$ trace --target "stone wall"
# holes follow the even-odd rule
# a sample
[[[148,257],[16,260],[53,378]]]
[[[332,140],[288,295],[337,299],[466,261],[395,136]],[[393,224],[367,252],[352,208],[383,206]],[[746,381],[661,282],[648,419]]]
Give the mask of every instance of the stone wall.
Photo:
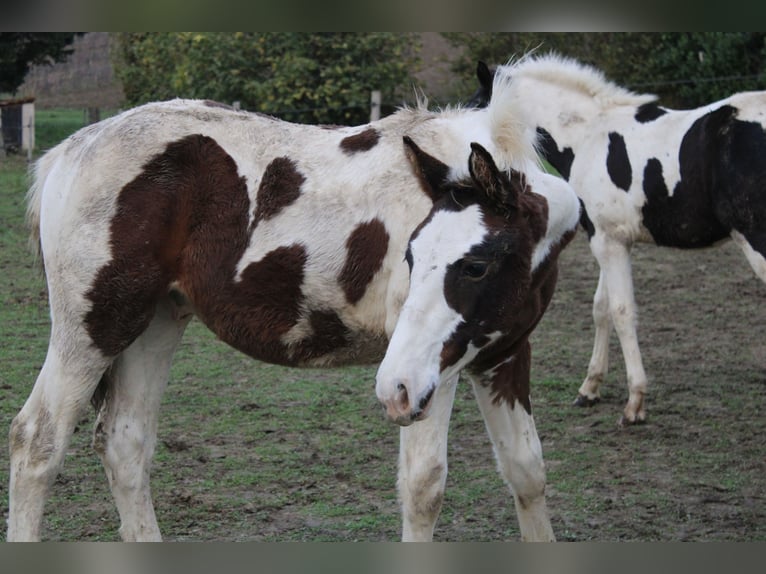
[[[114,75],[110,57],[111,38],[109,33],[101,32],[90,32],[76,38],[74,42],[74,51],[67,61],[46,66],[36,66],[30,71],[18,93],[22,96],[30,96],[35,98],[35,103],[38,108],[89,108],[118,109],[124,105],[124,96],[121,85]]]

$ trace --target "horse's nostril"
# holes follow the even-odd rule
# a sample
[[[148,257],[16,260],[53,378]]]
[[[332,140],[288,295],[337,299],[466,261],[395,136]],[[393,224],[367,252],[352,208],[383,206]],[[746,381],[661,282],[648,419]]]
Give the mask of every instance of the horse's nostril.
[[[436,387],[431,387],[427,393],[421,398],[418,404],[418,410],[423,411],[426,407],[430,401],[433,396]]]
[[[397,395],[396,399],[402,409],[407,409],[409,406],[409,401],[408,392],[405,385],[402,383],[397,384]]]

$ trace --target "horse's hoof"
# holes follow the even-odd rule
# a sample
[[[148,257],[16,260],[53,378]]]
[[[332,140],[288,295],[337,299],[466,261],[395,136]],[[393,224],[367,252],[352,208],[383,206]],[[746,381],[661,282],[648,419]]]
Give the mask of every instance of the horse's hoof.
[[[635,426],[645,424],[646,420],[645,421],[645,416],[637,416],[632,419],[623,414],[620,418],[617,423],[620,428],[623,428],[627,426]]]
[[[599,403],[602,400],[598,396],[591,398],[581,394],[578,394],[577,398],[574,400],[573,405],[580,407],[591,407]]]

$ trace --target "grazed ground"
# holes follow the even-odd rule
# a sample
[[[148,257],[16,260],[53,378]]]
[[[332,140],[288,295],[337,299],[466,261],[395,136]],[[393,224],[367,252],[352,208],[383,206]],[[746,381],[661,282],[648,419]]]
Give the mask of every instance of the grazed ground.
[[[611,373],[602,394],[602,403],[592,409],[555,410],[554,419],[546,413],[545,387],[540,391],[537,411],[549,468],[550,504],[560,537],[576,540],[763,540],[766,536],[766,448],[763,441],[766,403],[766,341],[764,331],[766,288],[755,276],[736,247],[731,243],[701,251],[680,251],[641,245],[634,250],[634,275],[639,312],[639,338],[650,383],[647,424],[620,430],[615,424],[626,398],[624,365],[615,334],[612,338]],[[538,329],[537,360],[534,369],[536,379],[571,380],[576,373],[583,377],[591,351],[593,329],[589,314],[598,269],[588,250],[584,234],[580,234],[562,261],[560,282],[554,305]],[[562,494],[570,468],[576,468],[580,459],[591,470],[590,479],[579,473],[581,500],[589,508],[583,514],[574,511],[578,502],[574,489]],[[572,399],[580,380],[573,381]]]

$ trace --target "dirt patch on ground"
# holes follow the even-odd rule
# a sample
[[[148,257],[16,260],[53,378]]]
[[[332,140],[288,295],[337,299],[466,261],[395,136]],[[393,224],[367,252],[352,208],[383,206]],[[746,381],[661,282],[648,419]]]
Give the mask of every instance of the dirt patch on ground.
[[[646,424],[619,430],[616,425],[627,397],[625,369],[616,335],[612,335],[609,378],[602,389],[602,403],[593,408],[559,411],[546,403],[546,388],[538,384],[537,420],[549,467],[550,505],[559,537],[574,540],[763,540],[766,536],[766,450],[763,445],[766,399],[766,340],[764,334],[766,287],[758,280],[735,245],[728,243],[710,250],[682,251],[639,245],[634,250],[634,277],[639,313],[639,341],[650,384]],[[561,277],[554,303],[537,330],[533,376],[536,380],[570,380],[572,400],[586,370],[592,346],[593,329],[590,312],[598,271],[582,233],[562,257]],[[579,459],[592,473],[576,471],[582,483],[581,498],[570,488],[564,496],[556,482],[567,483],[567,467],[577,469]]]

